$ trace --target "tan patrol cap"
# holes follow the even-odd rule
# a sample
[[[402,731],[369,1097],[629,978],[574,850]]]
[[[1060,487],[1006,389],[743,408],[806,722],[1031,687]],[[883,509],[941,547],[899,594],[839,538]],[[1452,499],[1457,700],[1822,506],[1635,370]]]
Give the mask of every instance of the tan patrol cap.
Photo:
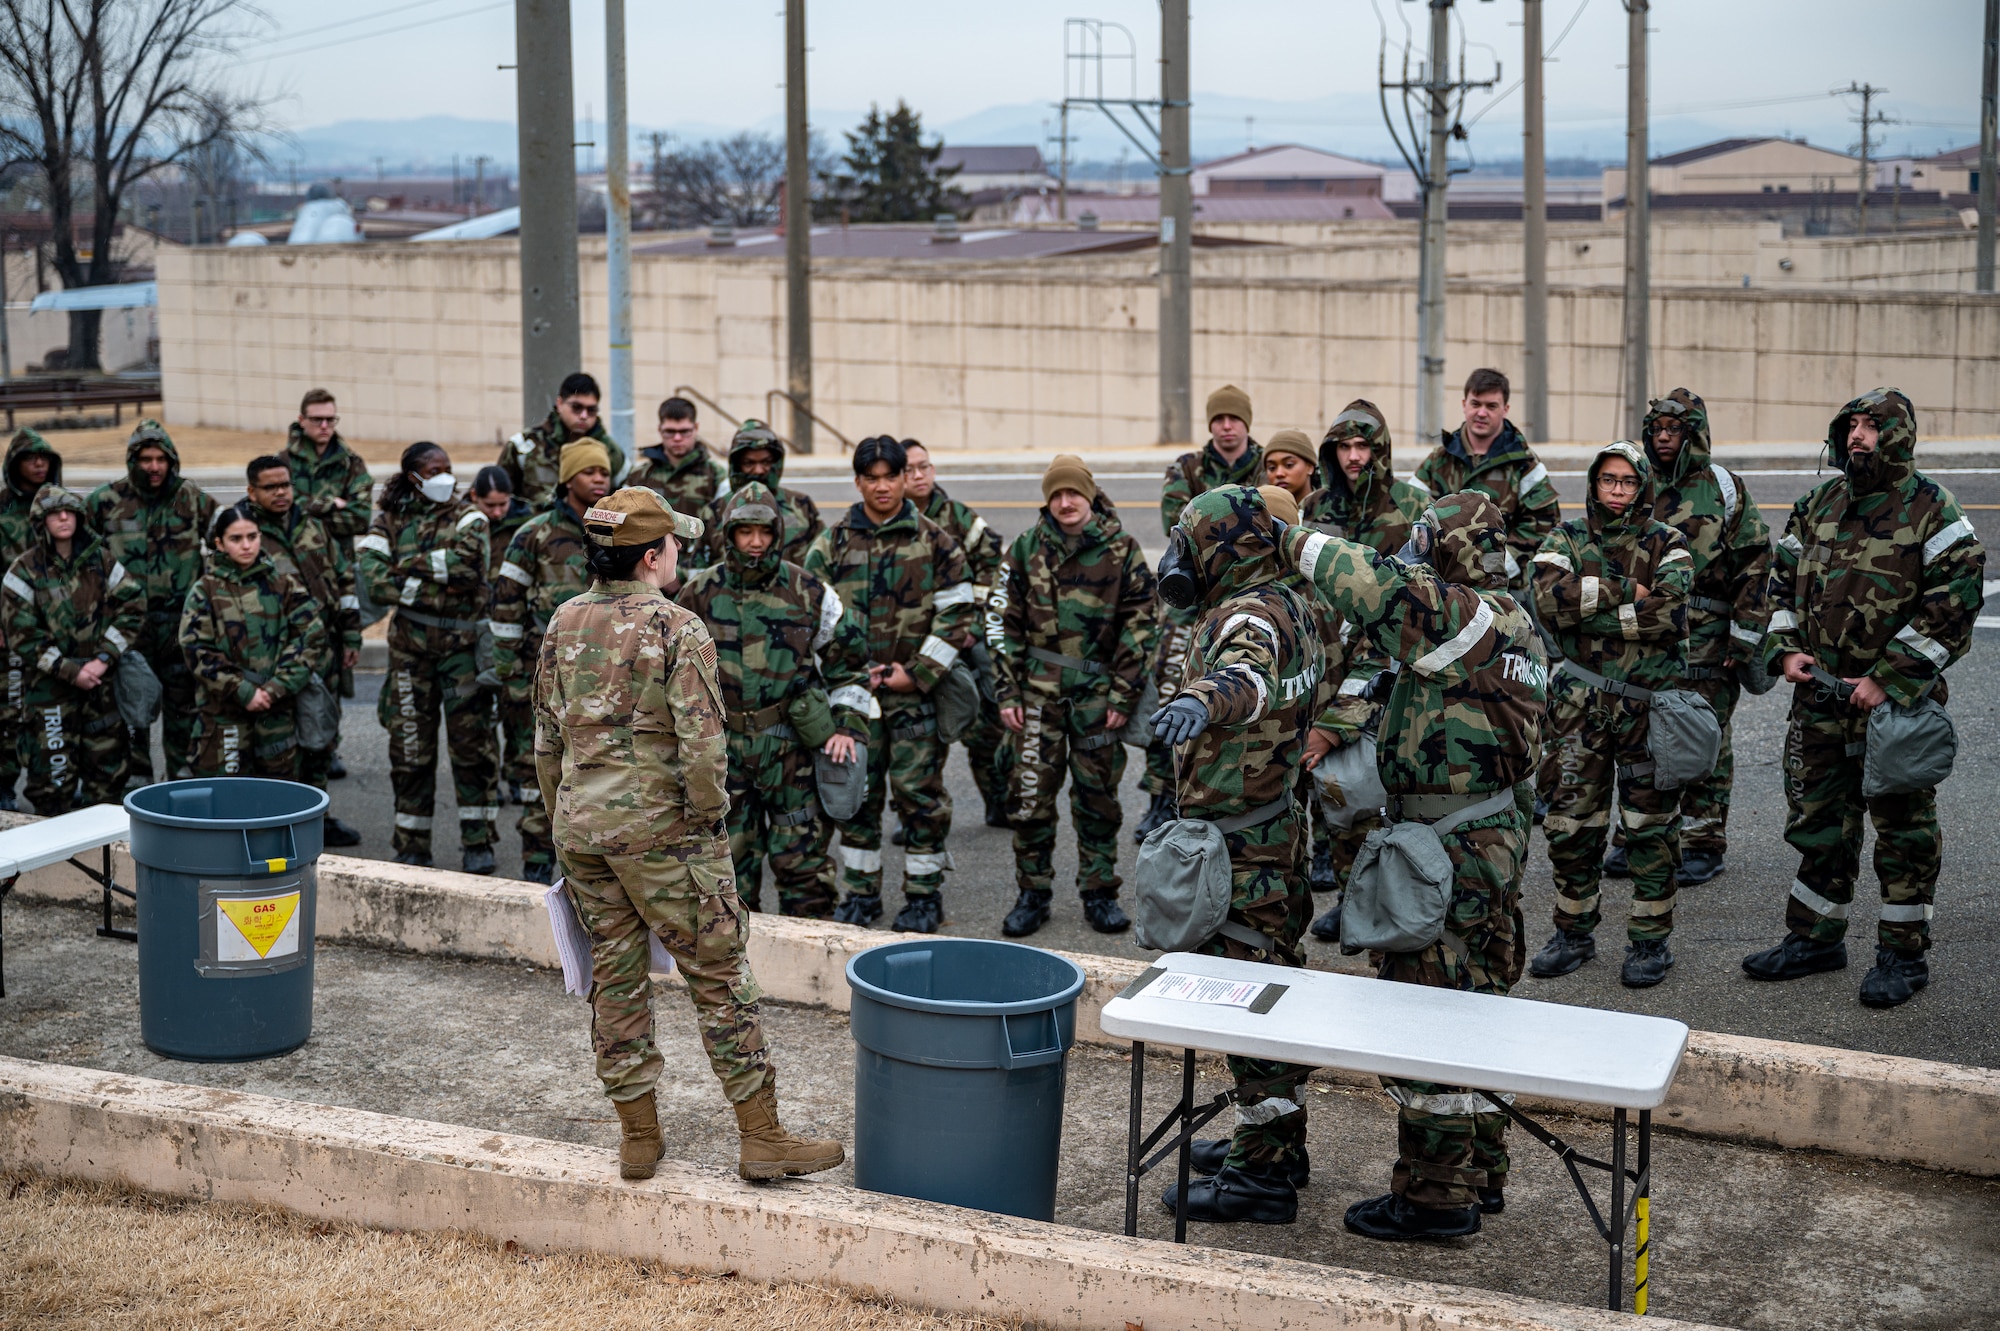
[[[627,486],[609,495],[584,513],[584,526],[591,540],[601,546],[650,546],[669,533],[687,541],[701,538],[706,527],[702,521],[676,512],[654,490],[641,486]]]

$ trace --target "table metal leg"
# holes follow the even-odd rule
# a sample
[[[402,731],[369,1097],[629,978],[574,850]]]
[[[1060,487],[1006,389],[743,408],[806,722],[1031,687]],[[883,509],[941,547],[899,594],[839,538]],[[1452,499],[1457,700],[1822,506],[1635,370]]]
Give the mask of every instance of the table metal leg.
[[[1145,1046],[1144,1042],[1134,1041],[1131,1048],[1132,1066],[1131,1072],[1126,1193],[1125,1232],[1126,1236],[1136,1236],[1140,1174]]]
[[[1613,1147],[1612,1151],[1609,1260],[1609,1308],[1614,1311],[1622,1311],[1623,1301],[1624,1241],[1626,1225],[1625,1199],[1626,1109],[1616,1108],[1613,1117]]]
[[[116,885],[112,875],[112,849],[108,844],[102,848],[102,868],[100,873],[92,873],[86,869],[87,876],[93,877],[100,884],[102,901],[102,923],[97,932],[98,936],[115,938],[127,941],[137,941],[137,932],[114,927],[112,922],[113,892],[131,897],[136,901],[136,894]],[[73,857],[71,863],[82,867]]]
[[[1191,1178],[1192,1125],[1194,1112],[1195,1072],[1195,1050],[1185,1048],[1181,1094],[1178,1116],[1182,1137],[1178,1154],[1178,1183],[1175,1213],[1175,1243],[1186,1242],[1188,1195]]]
[[[1651,1110],[1640,1110],[1639,1115],[1637,1159],[1638,1178],[1635,1189],[1636,1234],[1635,1238],[1633,1310],[1636,1315],[1646,1315],[1649,1301],[1650,1233],[1650,1158]]]
[[[4,916],[4,898],[11,891],[15,884],[17,877],[9,877],[0,882],[0,916]],[[4,979],[4,946],[0,944],[0,998],[4,998],[6,994]]]

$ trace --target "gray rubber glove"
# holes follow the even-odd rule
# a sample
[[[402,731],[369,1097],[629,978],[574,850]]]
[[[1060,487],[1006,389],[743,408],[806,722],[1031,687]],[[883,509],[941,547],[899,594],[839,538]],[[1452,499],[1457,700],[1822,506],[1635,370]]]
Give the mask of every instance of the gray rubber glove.
[[[1206,705],[1197,698],[1182,695],[1154,714],[1152,722],[1156,738],[1170,745],[1176,745],[1197,737],[1208,725],[1210,716]]]

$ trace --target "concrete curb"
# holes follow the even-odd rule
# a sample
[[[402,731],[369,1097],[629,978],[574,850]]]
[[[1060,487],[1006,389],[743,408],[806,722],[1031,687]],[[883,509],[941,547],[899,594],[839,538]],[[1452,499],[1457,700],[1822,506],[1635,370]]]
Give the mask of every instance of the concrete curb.
[[[2000,1070],[1696,1031],[1672,1093],[1655,1121],[1696,1135],[1789,1148],[1808,1148],[1981,1176],[2000,1176]],[[536,885],[326,854],[319,863],[318,935],[320,939],[429,954],[559,965]],[[888,934],[837,924],[758,914],[749,936],[750,961],[762,987],[775,999],[847,1011],[850,997],[843,970],[849,956],[888,940]],[[1077,1036],[1085,1042],[1109,1043],[1097,1022],[1102,1005],[1145,968],[1142,961],[1065,952],[1088,976],[1077,1010]],[[95,886],[66,864],[24,875],[16,890],[24,898],[88,900],[96,897]],[[1547,1102],[1543,1106],[1595,1118],[1606,1114],[1597,1107]],[[1327,1073],[1336,1082],[1374,1086],[1373,1077]],[[132,882],[129,860],[121,849],[116,862],[121,881]]]
[[[1052,1328],[1226,1326],[1239,1331],[1296,1331],[1307,1326],[1482,1331],[1591,1331],[1625,1325],[1627,1315],[1195,1246],[1182,1247],[890,1197],[816,1181],[751,1185],[723,1173],[667,1161],[648,1183],[619,1182],[611,1154],[599,1149],[69,1067],[0,1058],[0,1167],[112,1182],[199,1200],[259,1204],[379,1227],[467,1231],[534,1251],[589,1251],[695,1269],[727,1269],[754,1280],[832,1284],[948,1312],[1019,1317]],[[1696,1326],[1661,1318],[1662,1327]]]

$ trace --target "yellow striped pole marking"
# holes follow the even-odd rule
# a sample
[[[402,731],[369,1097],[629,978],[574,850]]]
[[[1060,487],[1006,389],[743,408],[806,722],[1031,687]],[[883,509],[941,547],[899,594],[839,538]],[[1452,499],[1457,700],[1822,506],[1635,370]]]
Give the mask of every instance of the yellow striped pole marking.
[[[1636,1247],[1634,1265],[1635,1282],[1633,1308],[1636,1315],[1646,1315],[1648,1299],[1649,1247],[1649,1221],[1650,1199],[1646,1195],[1635,1198],[1636,1222]]]

